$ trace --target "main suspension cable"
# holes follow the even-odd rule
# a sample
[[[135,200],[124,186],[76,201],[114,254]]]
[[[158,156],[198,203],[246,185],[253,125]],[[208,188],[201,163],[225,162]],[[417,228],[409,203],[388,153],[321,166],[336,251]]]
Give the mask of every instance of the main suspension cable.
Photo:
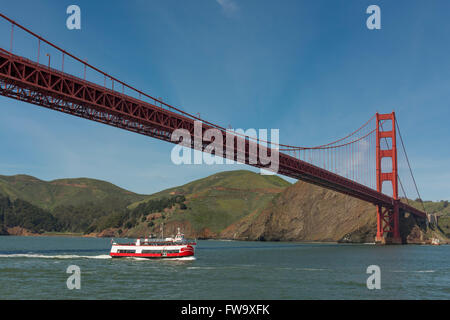
[[[400,130],[399,125],[397,120],[395,120],[395,124],[397,128],[401,142],[403,150],[404,153],[406,158],[409,169],[414,185],[419,198],[419,202],[421,202],[421,203],[425,213],[426,211],[426,209],[423,201],[421,196],[420,195],[413,173],[406,150],[402,137]]]

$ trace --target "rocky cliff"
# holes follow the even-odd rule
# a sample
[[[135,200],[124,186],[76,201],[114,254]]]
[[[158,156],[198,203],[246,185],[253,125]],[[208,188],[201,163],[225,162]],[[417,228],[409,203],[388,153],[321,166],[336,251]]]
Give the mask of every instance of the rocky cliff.
[[[224,230],[218,237],[224,238],[246,240],[291,241],[356,242],[357,243],[374,242],[376,230],[376,206],[351,197],[300,181],[285,189],[263,210],[248,216]],[[426,243],[432,236],[436,236],[435,232],[426,227],[425,222],[418,222],[414,217],[407,214],[405,217],[401,217],[401,235],[404,243]],[[441,235],[437,231],[437,236],[443,239]]]

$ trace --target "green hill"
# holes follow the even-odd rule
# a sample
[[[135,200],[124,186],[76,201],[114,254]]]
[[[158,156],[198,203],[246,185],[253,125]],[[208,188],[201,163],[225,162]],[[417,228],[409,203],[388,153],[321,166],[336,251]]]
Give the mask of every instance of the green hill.
[[[132,236],[148,234],[149,232],[159,233],[160,226],[163,221],[168,234],[174,233],[177,227],[182,227],[188,235],[200,237],[216,236],[228,226],[250,214],[261,210],[278,194],[291,184],[278,176],[265,176],[249,171],[239,170],[218,173],[178,187],[168,189],[149,196],[146,200],[129,205],[129,209],[134,209],[146,202],[146,201],[177,196],[185,196],[184,205],[178,205],[172,208],[167,208],[163,214],[149,214],[139,223],[128,231],[128,235]]]
[[[87,178],[65,179],[61,179],[50,181],[43,181],[31,176],[25,175],[4,176],[0,175],[0,195],[6,196],[13,200],[19,198],[39,207],[50,210],[54,210],[57,206],[77,206],[89,203],[106,203],[112,200],[120,202],[127,205],[145,198],[145,196],[134,193],[118,187],[108,182]]]
[[[26,175],[0,176],[0,195],[12,203],[17,200],[25,201],[34,207],[28,210],[29,214],[40,216],[39,208],[51,213],[57,223],[57,229],[43,231],[54,231],[82,233],[100,233],[109,230],[114,235],[132,236],[158,233],[163,222],[167,232],[173,232],[177,227],[181,227],[193,236],[201,236],[216,235],[231,224],[248,215],[261,209],[277,194],[291,184],[276,176],[263,176],[250,171],[240,170],[220,173],[151,195],[140,195],[120,188],[108,182],[85,178],[45,181]],[[22,214],[15,224],[11,219],[6,227],[11,228],[15,226],[24,227],[26,218]]]
[[[302,182],[291,184],[277,176],[264,176],[244,170],[219,173],[150,195],[141,195],[122,189],[108,182],[86,178],[45,181],[26,175],[0,176],[0,234],[24,234],[40,232],[82,233],[97,236],[121,236],[134,237],[152,234],[159,235],[164,225],[164,235],[172,235],[179,226],[188,237],[207,238],[220,238],[258,240],[335,241],[344,239],[357,242],[372,241],[375,228],[375,210],[372,205]],[[449,235],[450,225],[450,207],[447,201],[434,202],[426,201],[425,205],[428,213],[440,213],[439,227],[444,233]],[[409,200],[410,204],[421,208],[421,202]],[[416,238],[424,233],[415,227]],[[414,237],[406,235],[413,241]]]
[[[443,216],[450,216],[450,208],[449,201],[443,201],[445,200],[438,201],[432,202],[434,201],[424,201],[423,204],[416,199],[417,200],[409,200],[409,204],[419,209],[423,210],[423,206],[424,206],[427,212],[430,213],[437,213]]]
[[[204,192],[211,189],[221,190],[228,189],[226,190],[257,191],[268,190],[272,189],[276,193],[290,185],[290,183],[283,179],[277,176],[267,175],[260,175],[250,171],[242,170],[237,170],[235,171],[227,171],[211,175],[205,178],[193,181],[182,186],[167,189],[157,193],[148,196],[143,200],[132,204],[128,207],[131,209],[135,208],[140,203],[152,199],[179,194],[196,194]]]
[[[7,229],[17,227],[22,228],[34,233],[38,233],[46,231],[59,231],[60,227],[57,219],[49,212],[41,208],[35,206],[21,199],[16,199],[12,201],[7,197],[0,196],[0,234],[8,234]]]
[[[65,232],[72,232],[81,233],[96,227],[100,220],[104,217],[124,211],[127,206],[146,197],[118,187],[108,182],[89,178],[61,179],[50,181],[44,181],[28,175],[16,175],[12,176],[0,176],[0,196],[8,199],[13,203],[17,200],[22,200],[38,208],[48,211],[55,217],[58,222],[58,230]],[[17,226],[23,227],[25,219],[16,219],[17,224],[11,225],[12,221],[9,221],[9,227]],[[30,209],[26,212],[33,215],[39,215],[39,211]]]
[[[424,210],[424,207],[427,213],[432,214],[436,214],[438,217],[438,225],[441,230],[446,236],[450,238],[450,206],[448,200],[434,201],[423,201],[423,203],[418,199],[414,200],[408,200],[407,203],[420,210]],[[405,201],[407,200],[402,200]]]

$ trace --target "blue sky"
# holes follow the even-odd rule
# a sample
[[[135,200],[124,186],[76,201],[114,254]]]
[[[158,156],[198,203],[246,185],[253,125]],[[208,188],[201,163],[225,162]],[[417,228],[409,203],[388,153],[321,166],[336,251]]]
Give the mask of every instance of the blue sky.
[[[396,111],[411,163],[423,198],[435,200],[450,199],[450,128],[450,40],[450,1],[316,1],[206,0],[184,1],[18,1],[3,3],[1,12],[97,67],[148,93],[213,122],[236,128],[279,128],[281,143],[310,146],[326,143],[353,131],[377,112]],[[171,144],[13,100],[0,97],[0,139],[3,143],[0,161],[0,175],[24,173],[46,180],[68,177],[88,177],[106,180],[135,192],[151,193],[220,171],[251,167],[237,166],[175,166],[170,159]],[[81,7],[82,30],[66,29],[66,9],[72,3]],[[381,30],[367,30],[365,9],[373,3],[381,7]],[[31,45],[17,33],[14,44],[17,53],[30,52]],[[0,45],[9,49],[9,25],[0,23]]]

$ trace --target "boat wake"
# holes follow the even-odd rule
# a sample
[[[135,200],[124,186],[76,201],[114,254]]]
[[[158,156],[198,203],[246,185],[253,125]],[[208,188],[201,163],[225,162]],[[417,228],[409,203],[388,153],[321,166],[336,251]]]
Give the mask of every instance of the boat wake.
[[[197,259],[193,256],[187,256],[187,257],[171,258],[169,258],[169,260],[180,261],[193,261]]]
[[[81,258],[90,259],[110,259],[112,258],[108,255],[95,255],[90,256],[80,255],[53,255],[33,254],[0,254],[0,259],[3,258],[32,258],[53,259],[77,259]]]

